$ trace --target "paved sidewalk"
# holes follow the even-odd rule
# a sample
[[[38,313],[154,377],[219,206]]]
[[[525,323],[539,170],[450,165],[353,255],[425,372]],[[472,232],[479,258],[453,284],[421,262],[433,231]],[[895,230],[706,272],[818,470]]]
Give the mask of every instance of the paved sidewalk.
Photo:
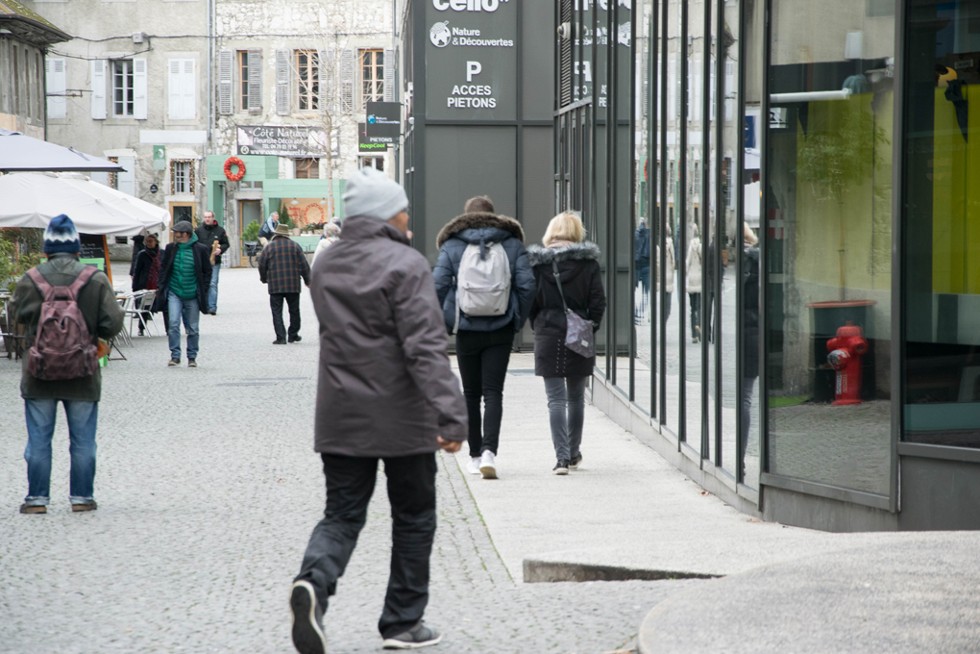
[[[465,473],[466,453],[439,455],[438,495],[440,524],[434,553],[429,621],[446,631],[446,640],[431,651],[464,654],[544,652],[594,654],[640,647],[643,652],[980,651],[980,610],[974,598],[980,559],[980,533],[832,534],[763,523],[736,511],[699,487],[593,407],[587,406],[581,470],[555,477],[543,382],[533,375],[533,355],[514,354],[506,383],[498,481]],[[166,337],[139,338],[105,372],[105,394],[100,408],[98,512],[72,515],[67,504],[67,433],[60,417],[56,437],[50,513],[24,517],[16,512],[25,490],[23,408],[18,394],[19,364],[0,359],[0,488],[5,490],[0,519],[0,653],[56,652],[60,654],[289,652],[287,590],[310,532],[323,509],[323,478],[311,446],[317,348],[316,321],[307,293],[303,295],[303,343],[274,347],[267,295],[254,269],[222,270],[218,316],[202,316],[200,368],[167,368]],[[327,614],[326,629],[332,654],[382,651],[375,627],[384,591],[390,530],[382,475],[360,544]],[[632,576],[662,581],[521,583],[527,579],[594,578]]]

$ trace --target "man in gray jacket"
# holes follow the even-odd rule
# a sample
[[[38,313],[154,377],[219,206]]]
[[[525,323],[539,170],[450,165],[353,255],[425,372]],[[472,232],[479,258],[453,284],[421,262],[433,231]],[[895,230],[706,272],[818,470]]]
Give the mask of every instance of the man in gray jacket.
[[[374,489],[379,459],[383,461],[392,516],[392,550],[388,589],[378,626],[386,649],[413,649],[440,642],[442,635],[421,620],[428,600],[429,562],[436,525],[435,489],[436,449],[456,453],[467,436],[466,408],[457,379],[452,372],[447,355],[447,336],[427,259],[408,245],[408,201],[403,189],[381,172],[365,167],[348,180],[344,198],[347,216],[340,239],[331,247],[331,256],[317,258],[312,269],[310,289],[320,328],[320,356],[315,418],[315,450],[321,454],[327,489],[325,517],[315,527],[291,592],[292,639],[301,654],[321,654],[327,650],[321,619],[352,554]]]

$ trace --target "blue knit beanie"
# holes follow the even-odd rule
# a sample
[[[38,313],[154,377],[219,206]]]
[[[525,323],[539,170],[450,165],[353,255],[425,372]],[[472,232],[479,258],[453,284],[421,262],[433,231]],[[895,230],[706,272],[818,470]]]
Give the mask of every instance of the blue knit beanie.
[[[80,239],[74,223],[67,215],[61,214],[51,219],[44,233],[44,241],[43,250],[45,254],[66,253],[80,253]]]

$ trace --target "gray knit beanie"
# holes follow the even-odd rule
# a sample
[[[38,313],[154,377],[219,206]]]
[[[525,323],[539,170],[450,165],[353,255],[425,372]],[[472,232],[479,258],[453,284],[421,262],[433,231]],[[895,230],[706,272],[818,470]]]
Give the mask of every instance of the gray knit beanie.
[[[409,203],[404,190],[399,184],[380,171],[369,167],[364,167],[348,179],[343,199],[345,204],[345,213],[347,217],[364,216],[386,221],[408,208]]]

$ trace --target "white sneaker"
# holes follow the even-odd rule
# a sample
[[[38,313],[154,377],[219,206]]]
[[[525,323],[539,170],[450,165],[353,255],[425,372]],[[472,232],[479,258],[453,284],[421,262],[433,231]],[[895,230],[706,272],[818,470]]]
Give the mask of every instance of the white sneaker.
[[[467,472],[471,474],[481,474],[480,465],[481,461],[481,457],[471,457],[467,465]]]
[[[497,479],[497,473],[495,463],[495,456],[492,451],[487,450],[482,453],[480,460],[479,469],[484,479]]]

